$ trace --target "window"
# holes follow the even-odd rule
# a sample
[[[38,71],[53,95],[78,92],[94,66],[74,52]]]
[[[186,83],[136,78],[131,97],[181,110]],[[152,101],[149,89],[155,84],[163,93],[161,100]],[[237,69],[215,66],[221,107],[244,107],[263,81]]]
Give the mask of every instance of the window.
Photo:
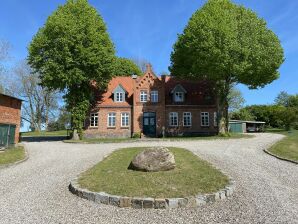
[[[116,102],[123,102],[124,100],[124,93],[122,92],[116,92]]]
[[[175,102],[183,102],[184,100],[184,93],[182,92],[175,92],[174,95],[175,93],[174,98]]]
[[[98,127],[98,113],[91,113],[90,116],[90,127]]]
[[[218,125],[218,123],[217,112],[214,112],[214,127],[217,127]]]
[[[141,91],[140,94],[140,102],[147,102],[147,91]]]
[[[172,126],[178,126],[178,113],[176,112],[170,112],[169,117],[169,125]]]
[[[129,113],[121,113],[121,127],[129,127]]]
[[[151,91],[151,102],[155,102],[154,103],[158,102],[158,91],[154,90],[155,91]]]
[[[201,126],[209,126],[209,113],[207,112],[201,112]]]
[[[184,112],[183,115],[183,126],[191,126],[192,124],[192,117],[190,112]]]
[[[108,127],[115,127],[116,125],[116,113],[108,113]]]

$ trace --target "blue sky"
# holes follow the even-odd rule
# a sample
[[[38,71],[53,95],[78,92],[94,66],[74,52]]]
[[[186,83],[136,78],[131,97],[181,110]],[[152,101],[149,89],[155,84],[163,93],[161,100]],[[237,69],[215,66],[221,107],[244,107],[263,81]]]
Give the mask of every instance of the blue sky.
[[[88,0],[98,11],[103,17],[106,23],[111,37],[115,45],[118,56],[133,58],[142,58],[151,62],[157,75],[167,70],[170,63],[170,54],[178,33],[182,32],[189,19],[194,12],[203,5],[205,1],[201,0]],[[279,37],[285,50],[285,54],[286,60],[280,69],[281,75],[280,79],[260,90],[249,90],[244,86],[239,86],[248,104],[265,104],[272,103],[277,94],[281,91],[284,90],[292,94],[298,93],[298,77],[296,72],[298,63],[298,31],[297,27],[298,21],[298,1],[292,0],[277,0],[271,1],[249,0],[236,0],[233,2],[241,4],[257,12],[259,16],[264,18],[268,23],[269,28],[273,30]],[[1,2],[0,13],[0,39],[4,39],[10,42],[12,46],[10,64],[12,65],[16,62],[23,59],[27,56],[27,47],[33,36],[37,31],[45,22],[47,18],[57,7],[65,2],[65,0],[6,0]]]

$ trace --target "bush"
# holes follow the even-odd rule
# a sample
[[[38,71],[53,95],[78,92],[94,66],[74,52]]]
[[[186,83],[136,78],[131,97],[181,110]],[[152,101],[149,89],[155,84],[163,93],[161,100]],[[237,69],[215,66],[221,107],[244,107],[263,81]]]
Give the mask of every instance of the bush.
[[[139,133],[134,133],[132,137],[133,138],[141,138],[141,132],[137,132]]]

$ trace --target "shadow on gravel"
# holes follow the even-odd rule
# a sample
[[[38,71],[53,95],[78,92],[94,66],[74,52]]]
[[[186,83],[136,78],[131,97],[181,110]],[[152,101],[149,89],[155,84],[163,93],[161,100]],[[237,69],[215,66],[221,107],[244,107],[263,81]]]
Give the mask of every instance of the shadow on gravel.
[[[21,140],[23,142],[41,142],[58,141],[62,141],[68,139],[68,137],[66,136],[36,136],[32,137],[22,137]]]

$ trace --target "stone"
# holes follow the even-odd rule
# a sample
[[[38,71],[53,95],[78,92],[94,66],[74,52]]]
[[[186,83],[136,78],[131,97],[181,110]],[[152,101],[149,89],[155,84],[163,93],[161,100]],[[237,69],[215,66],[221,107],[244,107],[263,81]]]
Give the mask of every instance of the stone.
[[[115,206],[119,207],[120,205],[120,196],[112,195],[110,195],[109,198],[109,205]]]
[[[167,204],[165,199],[155,199],[154,204],[154,208],[157,209],[166,209],[167,208]]]
[[[222,191],[219,191],[219,196],[221,200],[227,199],[226,198],[226,192],[224,190],[220,190]]]
[[[104,192],[99,192],[101,193],[96,193],[95,196],[95,201],[96,203],[100,203],[108,205],[109,203],[109,195]]]
[[[216,198],[215,194],[205,194],[206,202],[208,203],[212,203],[216,201],[216,199],[214,198]],[[219,195],[218,196],[219,198]]]
[[[142,209],[143,207],[143,199],[141,198],[133,198],[131,202],[131,207],[135,209]]]
[[[121,197],[120,200],[120,206],[119,207],[123,208],[127,208],[131,207],[131,198],[129,197]]]
[[[152,148],[149,148],[141,152],[135,156],[131,163],[129,167],[129,169],[148,172],[167,171],[175,168],[175,159],[173,154],[167,148],[163,147],[156,147]]]
[[[178,207],[183,208],[181,207],[186,207],[188,203],[188,199],[184,198],[177,198],[178,200]]]
[[[166,199],[168,209],[169,208],[178,208],[179,207],[178,203],[178,199],[174,198],[170,198],[172,199]]]
[[[205,197],[201,195],[200,195],[196,197],[196,204],[197,206],[201,206],[206,205],[207,201],[206,203],[206,197]]]
[[[213,194],[215,195],[215,201],[220,200],[220,194],[221,193],[217,192]]]
[[[93,192],[86,190],[82,190],[82,198],[92,201],[95,201],[95,196],[94,192]]]
[[[152,198],[144,198],[143,201],[143,207],[144,209],[153,208],[154,206],[154,199]]]

